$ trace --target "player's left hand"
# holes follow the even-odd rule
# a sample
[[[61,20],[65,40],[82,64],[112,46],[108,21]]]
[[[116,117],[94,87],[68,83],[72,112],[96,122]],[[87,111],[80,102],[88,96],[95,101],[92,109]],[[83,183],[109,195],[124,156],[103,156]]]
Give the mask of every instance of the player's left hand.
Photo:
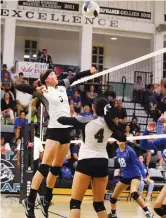
[[[92,74],[96,74],[97,72],[95,67],[91,67],[90,71],[91,73]]]

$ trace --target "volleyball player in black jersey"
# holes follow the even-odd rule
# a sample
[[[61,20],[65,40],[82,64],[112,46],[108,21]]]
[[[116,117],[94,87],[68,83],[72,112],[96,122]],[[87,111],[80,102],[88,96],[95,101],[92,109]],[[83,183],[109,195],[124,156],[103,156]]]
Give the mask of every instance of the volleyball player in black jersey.
[[[30,193],[28,198],[24,199],[22,203],[25,209],[25,213],[28,218],[35,218],[34,207],[38,189],[44,177],[47,176],[46,186],[46,195],[40,198],[42,212],[45,217],[48,217],[48,210],[52,196],[52,191],[55,185],[56,179],[59,174],[60,174],[62,165],[65,157],[68,152],[70,140],[70,126],[68,125],[65,126],[60,124],[57,119],[62,116],[70,116],[70,109],[66,92],[66,88],[67,88],[75,81],[85,76],[91,75],[96,73],[96,70],[93,66],[90,71],[86,71],[78,73],[74,76],[60,81],[57,80],[57,76],[55,74],[52,70],[48,70],[43,74],[41,76],[41,84],[45,85],[37,88],[25,84],[17,85],[16,87],[19,91],[26,92],[33,95],[34,97],[38,97],[40,101],[44,104],[49,116],[49,122],[47,131],[48,135],[46,142],[44,154],[42,162],[38,170],[34,176],[32,182]]]

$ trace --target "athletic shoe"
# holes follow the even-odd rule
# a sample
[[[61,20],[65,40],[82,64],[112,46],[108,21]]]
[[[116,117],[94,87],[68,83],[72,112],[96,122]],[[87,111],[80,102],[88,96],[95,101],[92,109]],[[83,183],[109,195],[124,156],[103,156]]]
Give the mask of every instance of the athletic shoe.
[[[34,208],[35,204],[33,204],[29,203],[27,198],[22,201],[22,205],[23,205],[25,209],[25,213],[27,217],[28,218],[36,218],[34,212]]]
[[[145,201],[151,201],[151,197],[147,196],[149,197],[145,197]]]
[[[40,196],[39,199],[40,204],[43,215],[47,218],[48,218],[48,209],[50,205],[50,203],[46,201],[44,196]]]
[[[108,218],[117,218],[117,215],[115,214],[110,213],[109,215],[108,213]]]
[[[146,213],[145,217],[148,218],[153,218],[155,216],[150,212],[146,212]]]

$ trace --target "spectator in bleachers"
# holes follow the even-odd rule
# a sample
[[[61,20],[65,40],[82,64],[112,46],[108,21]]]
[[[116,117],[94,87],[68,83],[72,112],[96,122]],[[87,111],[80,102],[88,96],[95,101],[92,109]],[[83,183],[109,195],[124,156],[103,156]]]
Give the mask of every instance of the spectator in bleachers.
[[[70,86],[67,90],[67,95],[70,103],[71,98],[72,100],[73,94],[73,88]]]
[[[5,143],[5,138],[1,136],[0,150],[0,153],[6,153],[7,151],[11,151],[10,144],[6,142]]]
[[[16,79],[15,83],[16,85],[20,84],[24,84],[25,83],[24,76],[24,75],[21,71]]]
[[[115,101],[116,97],[116,93],[113,91],[113,87],[111,85],[109,86],[108,87],[104,94],[108,99],[110,103],[111,107]]]
[[[85,107],[84,105],[83,111],[84,112],[79,115],[83,116],[87,116],[90,117],[88,116],[92,117],[93,115],[93,113],[92,113],[90,108],[87,104]]]
[[[133,137],[133,133],[132,135],[130,127],[129,125],[126,125],[125,129],[125,133],[126,137]],[[136,141],[132,140],[127,140],[131,145],[136,143]]]
[[[8,72],[4,72],[1,82],[2,82],[2,86],[5,85],[3,86],[8,85],[9,85],[10,89],[12,88],[12,81],[10,77],[9,76]]]
[[[135,117],[134,116],[129,124],[130,129],[130,133],[134,135],[132,136],[139,136],[140,134],[140,127],[137,123],[137,118]]]
[[[156,97],[155,88],[153,84],[149,84],[147,88],[145,99],[144,104],[145,102],[145,109],[151,110],[152,109],[157,106],[157,102]]]
[[[53,64],[52,58],[49,54],[48,56],[48,52],[47,49],[42,49],[43,58],[42,56],[41,61],[41,63],[45,63],[49,64],[49,68],[51,68],[52,63]]]
[[[20,117],[16,118],[14,127],[14,131],[16,139],[16,141],[19,137],[20,139],[20,134],[22,126],[23,126],[28,123],[28,121],[25,117],[25,112],[23,111],[20,112]]]
[[[115,106],[110,109],[110,113],[111,112],[113,117],[117,117],[118,119],[118,123],[122,125],[124,128],[127,122],[127,113],[125,109],[125,108],[122,107],[122,102],[121,100],[117,100],[116,102],[115,100]]]
[[[19,116],[21,110],[22,111],[26,111],[27,113],[28,109],[29,103],[31,99],[32,98],[30,94],[26,93],[24,93],[20,91],[17,90],[16,93],[16,101],[17,113]],[[26,80],[23,81],[25,82],[23,83],[28,84],[28,81]]]
[[[73,75],[73,73],[71,69],[68,69],[67,74],[67,78],[71,78]]]
[[[148,172],[148,166],[144,164],[144,160],[143,156],[139,156],[139,161],[141,162],[144,169],[145,175],[146,173],[146,178],[144,179],[142,178],[140,182],[139,188],[139,192],[143,198],[143,193],[145,184],[149,185],[148,186],[148,190],[147,195],[145,199],[146,200],[148,201],[151,200],[152,194],[154,187],[154,181],[150,179],[150,176]]]
[[[4,77],[4,73],[7,72],[8,74],[8,78],[11,79],[9,71],[7,69],[7,65],[6,64],[2,64],[1,75],[1,82]]]
[[[70,106],[70,113],[71,117],[73,117],[77,116],[77,112],[76,114],[74,106],[72,103]]]
[[[10,96],[13,101],[15,101],[15,98],[13,93],[12,92],[11,90],[10,92],[10,88],[8,84],[4,85],[6,86],[2,86],[1,93],[1,99],[4,99],[4,95],[5,93],[9,93]]]
[[[15,83],[17,78],[16,67],[14,66],[12,67],[11,68],[10,74],[12,82],[14,85]]]
[[[158,107],[159,113],[160,114],[164,113],[166,110],[166,96],[164,96],[161,103],[160,103]]]
[[[76,90],[74,93],[73,97],[71,99],[70,104],[73,105],[76,113],[80,113],[81,111],[82,104],[81,101],[80,93]]]
[[[75,169],[77,165],[79,155],[79,151],[80,149],[81,143],[77,144],[74,144],[71,148],[71,155],[73,162],[73,168]]]
[[[137,77],[137,83],[136,81],[134,85],[133,98],[134,103],[135,101],[141,103],[142,103],[143,99],[143,93],[145,86],[142,80],[142,77],[140,76]]]
[[[88,92],[86,93],[87,99],[87,103],[90,107],[91,109],[93,101],[98,95],[95,91],[95,89],[93,85],[91,85]]]
[[[1,111],[4,119],[9,118],[11,121],[13,125],[14,123],[14,116],[15,102],[11,99],[10,94],[6,92],[4,95],[4,99],[1,100]]]

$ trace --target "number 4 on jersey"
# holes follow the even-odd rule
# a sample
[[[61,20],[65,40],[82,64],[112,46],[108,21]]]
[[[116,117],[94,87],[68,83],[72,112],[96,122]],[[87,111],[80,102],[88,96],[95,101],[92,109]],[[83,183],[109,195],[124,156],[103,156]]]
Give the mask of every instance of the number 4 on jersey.
[[[104,138],[104,129],[100,129],[95,135],[95,139],[98,139],[97,143],[102,143]]]

